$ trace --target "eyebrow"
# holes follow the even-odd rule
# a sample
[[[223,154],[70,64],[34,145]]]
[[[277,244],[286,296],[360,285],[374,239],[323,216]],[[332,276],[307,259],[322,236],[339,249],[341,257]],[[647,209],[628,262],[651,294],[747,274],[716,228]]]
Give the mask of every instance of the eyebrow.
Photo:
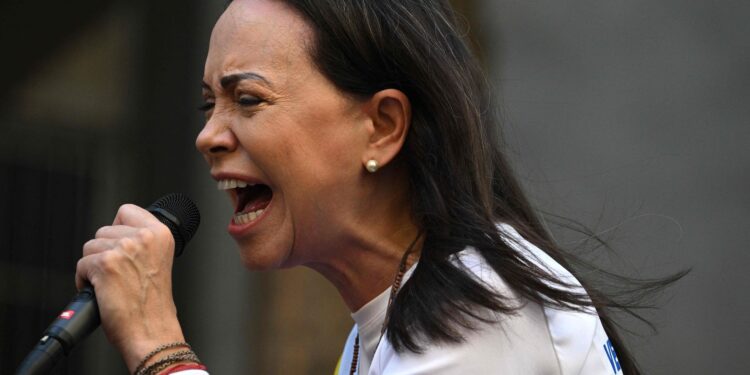
[[[221,87],[226,90],[229,87],[235,85],[239,82],[245,80],[251,80],[260,81],[270,86],[271,86],[270,82],[266,78],[259,74],[252,72],[242,72],[228,75],[221,78],[220,83]],[[201,83],[202,88],[209,90],[211,90],[210,86],[204,80]]]
[[[252,72],[245,72],[241,73],[238,73],[225,76],[220,79],[221,86],[225,89],[230,86],[235,84],[243,80],[252,80],[261,81],[269,85],[270,84],[266,78],[259,74]]]

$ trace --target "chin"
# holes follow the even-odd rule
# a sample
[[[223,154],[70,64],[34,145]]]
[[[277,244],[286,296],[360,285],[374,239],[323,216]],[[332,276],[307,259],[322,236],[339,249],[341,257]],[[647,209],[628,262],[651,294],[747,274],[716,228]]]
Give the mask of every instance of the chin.
[[[290,251],[283,247],[272,247],[267,245],[263,246],[253,245],[238,243],[239,254],[243,265],[246,269],[253,271],[260,271],[280,269],[289,267],[288,263]]]

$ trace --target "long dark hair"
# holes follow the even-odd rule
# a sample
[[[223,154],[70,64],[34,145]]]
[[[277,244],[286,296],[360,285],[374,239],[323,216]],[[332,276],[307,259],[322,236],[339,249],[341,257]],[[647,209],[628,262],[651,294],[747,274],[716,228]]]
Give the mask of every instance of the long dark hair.
[[[447,0],[283,0],[305,18],[316,31],[309,52],[320,71],[341,90],[356,96],[368,97],[383,89],[395,88],[405,92],[412,104],[412,123],[401,158],[408,167],[414,216],[426,235],[419,264],[398,295],[388,323],[387,335],[395,350],[422,351],[424,341],[460,342],[463,328],[473,328],[487,316],[481,310],[514,313],[514,305],[504,296],[478,282],[466,271],[451,261],[450,256],[470,246],[476,248],[493,268],[519,294],[537,303],[566,309],[583,310],[591,306],[597,309],[605,329],[617,351],[620,363],[626,374],[639,374],[633,358],[624,346],[607,313],[612,308],[629,310],[631,305],[616,301],[581,280],[589,295],[571,291],[570,286],[527,260],[513,249],[496,225],[500,222],[509,223],[527,240],[539,247],[572,272],[567,254],[552,240],[525,196],[502,151],[499,131],[484,73],[458,29],[455,14]],[[644,284],[647,289],[669,284],[675,277]]]

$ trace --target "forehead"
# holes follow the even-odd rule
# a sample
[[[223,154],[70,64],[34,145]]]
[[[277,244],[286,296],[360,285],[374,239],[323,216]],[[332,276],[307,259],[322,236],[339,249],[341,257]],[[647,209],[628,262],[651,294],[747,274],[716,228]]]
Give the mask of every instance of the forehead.
[[[204,78],[213,85],[224,75],[243,71],[255,71],[271,79],[281,79],[285,75],[304,72],[311,64],[306,47],[312,36],[312,30],[298,14],[281,1],[259,0],[235,0],[229,6],[217,22],[211,36]]]

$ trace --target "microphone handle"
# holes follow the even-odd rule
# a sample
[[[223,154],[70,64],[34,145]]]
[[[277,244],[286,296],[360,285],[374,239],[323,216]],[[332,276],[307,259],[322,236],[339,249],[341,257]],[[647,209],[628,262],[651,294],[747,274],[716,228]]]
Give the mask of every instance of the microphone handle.
[[[87,286],[79,291],[61,313],[44,332],[43,336],[17,369],[16,375],[41,375],[49,373],[56,363],[63,355],[67,356],[80,340],[86,337],[100,325],[99,311],[93,287]]]

